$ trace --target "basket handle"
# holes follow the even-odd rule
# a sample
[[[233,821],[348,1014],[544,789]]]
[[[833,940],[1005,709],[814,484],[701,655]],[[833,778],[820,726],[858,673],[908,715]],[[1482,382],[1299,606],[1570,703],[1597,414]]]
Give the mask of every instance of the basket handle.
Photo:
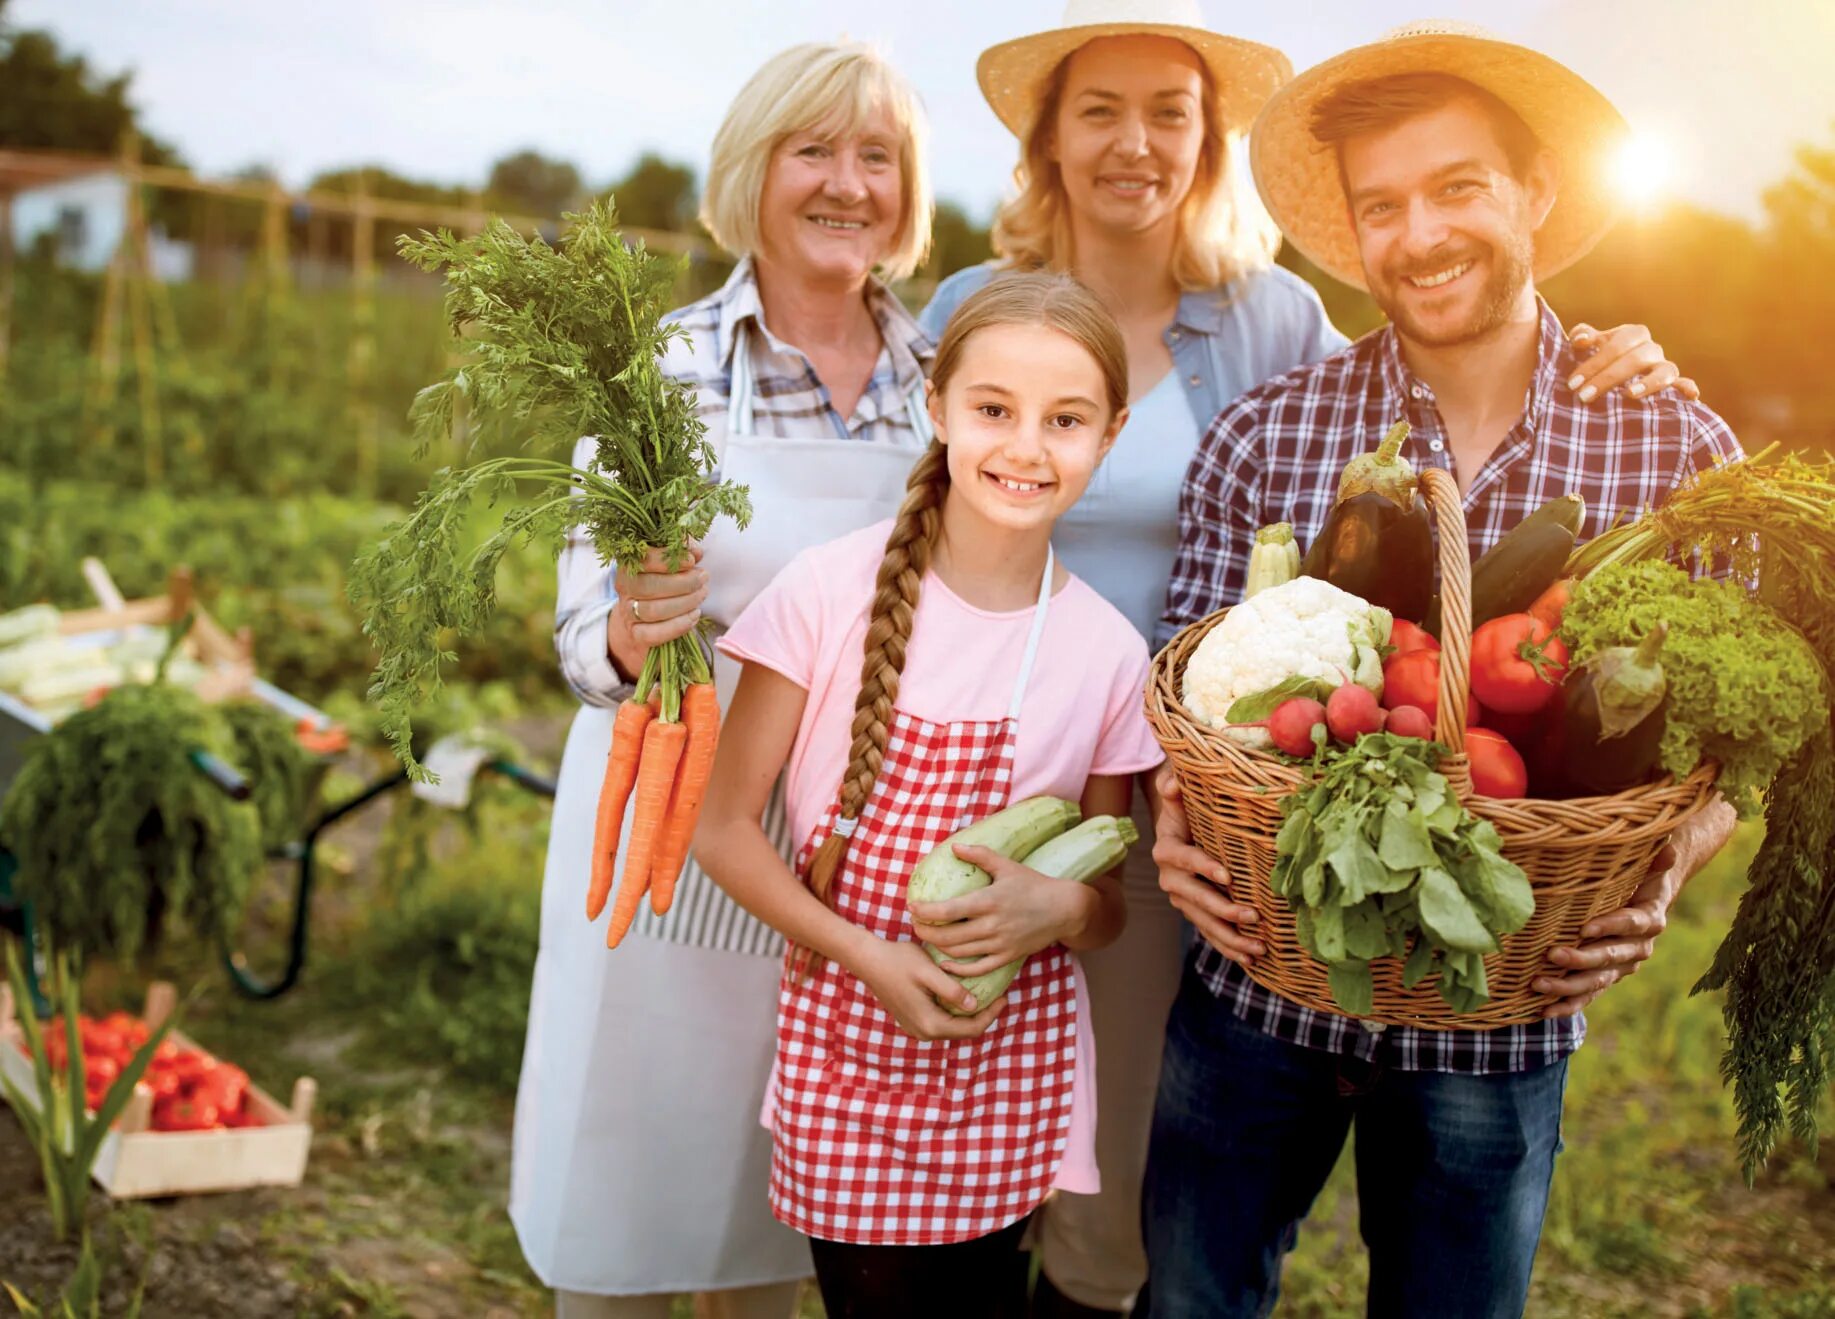
[[[1454,754],[1442,768],[1462,796],[1470,794],[1470,782],[1464,753],[1472,628],[1471,601],[1471,572],[1466,525],[1457,484],[1447,472],[1431,467],[1421,473],[1420,480],[1437,527],[1442,627],[1436,738]]]

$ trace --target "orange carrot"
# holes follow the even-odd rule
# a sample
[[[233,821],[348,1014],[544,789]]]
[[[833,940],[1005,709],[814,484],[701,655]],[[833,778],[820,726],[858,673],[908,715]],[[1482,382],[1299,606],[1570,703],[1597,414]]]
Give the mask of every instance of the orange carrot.
[[[644,734],[643,751],[634,791],[635,802],[630,843],[623,871],[623,881],[616,896],[607,935],[607,948],[615,948],[626,934],[648,885],[657,843],[663,832],[668,804],[687,738],[687,730],[681,722],[651,721]]]
[[[672,902],[674,889],[685,861],[701,809],[718,739],[721,718],[716,691],[712,683],[694,683],[683,691],[681,714],[688,735],[650,874],[651,907],[658,917],[666,913]]]
[[[614,724],[605,775],[597,808],[591,870],[586,910],[589,920],[596,920],[606,904],[613,882],[616,857],[627,803],[637,777],[644,733],[654,714],[651,704],[629,699],[620,704]]]

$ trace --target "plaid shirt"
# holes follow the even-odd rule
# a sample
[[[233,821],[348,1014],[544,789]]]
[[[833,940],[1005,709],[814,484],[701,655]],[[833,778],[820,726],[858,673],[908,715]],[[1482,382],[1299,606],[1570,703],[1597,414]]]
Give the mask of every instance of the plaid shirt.
[[[1431,389],[1409,371],[1392,327],[1383,327],[1323,362],[1297,369],[1249,391],[1216,418],[1195,455],[1181,496],[1180,542],[1158,640],[1240,598],[1256,528],[1288,520],[1304,545],[1317,536],[1335,498],[1338,473],[1352,456],[1371,450],[1394,420],[1405,417],[1412,429],[1403,453],[1416,466],[1453,470],[1446,435]],[[1583,407],[1565,387],[1578,361],[1555,314],[1542,303],[1538,366],[1525,398],[1524,414],[1485,464],[1462,501],[1474,558],[1541,503],[1564,493],[1579,493],[1587,505],[1582,540],[1660,503],[1694,472],[1741,455],[1737,440],[1717,415],[1670,392],[1638,401],[1618,390]],[[1585,1037],[1583,1015],[1486,1031],[1444,1031],[1372,1025],[1300,1006],[1262,988],[1208,944],[1201,944],[1194,967],[1210,988],[1243,1019],[1288,1042],[1350,1055],[1396,1068],[1480,1074],[1536,1069],[1569,1055]]]
[[[876,279],[868,283],[867,304],[880,332],[882,348],[870,379],[851,416],[842,418],[805,353],[775,337],[766,326],[751,258],[746,257],[718,291],[669,315],[688,335],[670,341],[663,360],[664,374],[692,385],[698,392],[697,415],[712,427],[725,423],[739,325],[749,324],[747,342],[754,373],[753,427],[758,435],[779,438],[832,438],[907,443],[911,424],[906,401],[924,378],[934,345],[891,291]],[[585,704],[614,706],[632,690],[612,665],[606,646],[606,619],[617,602],[613,567],[602,563],[583,527],[573,530],[559,559],[555,640],[563,680]],[[588,436],[578,443],[571,461],[583,467],[594,457],[594,441]]]

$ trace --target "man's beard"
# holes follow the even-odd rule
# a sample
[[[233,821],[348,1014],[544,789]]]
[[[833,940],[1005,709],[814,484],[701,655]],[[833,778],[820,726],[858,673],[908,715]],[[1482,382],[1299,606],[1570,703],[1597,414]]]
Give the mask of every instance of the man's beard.
[[[1379,292],[1373,281],[1372,298],[1404,337],[1424,347],[1449,347],[1480,340],[1502,326],[1510,317],[1533,271],[1533,241],[1524,239],[1505,246],[1480,245],[1465,256],[1414,263],[1404,271],[1390,275]],[[1462,322],[1448,324],[1441,320],[1431,327],[1416,317],[1398,294],[1410,276],[1425,276],[1448,269],[1463,260],[1487,259],[1488,273],[1469,314]]]

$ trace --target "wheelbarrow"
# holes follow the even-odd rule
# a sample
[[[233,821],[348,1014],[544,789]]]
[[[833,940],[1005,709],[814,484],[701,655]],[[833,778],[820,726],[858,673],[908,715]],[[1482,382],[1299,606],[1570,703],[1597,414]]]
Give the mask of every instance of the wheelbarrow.
[[[103,607],[66,616],[60,625],[64,634],[90,634],[136,627],[171,626],[175,620],[190,619],[188,641],[204,659],[234,671],[237,690],[276,709],[301,729],[323,733],[336,727],[329,715],[254,675],[248,637],[232,638],[194,606],[189,573],[175,569],[166,595],[138,601],[123,600],[101,563],[86,559],[84,570]],[[234,985],[256,1000],[277,998],[297,984],[306,962],[317,843],[328,828],[409,783],[407,772],[398,770],[380,777],[301,825],[300,837],[275,851],[270,858],[296,866],[286,963],[272,980],[258,974],[241,948],[225,947],[220,953]],[[33,740],[48,733],[53,725],[47,714],[0,690],[0,797],[4,797]],[[13,880],[17,863],[0,838],[0,926],[17,934],[32,952],[27,971],[36,1005],[49,1012],[39,988],[39,951],[32,908],[17,896]],[[250,785],[236,769],[200,748],[187,755],[191,766],[227,795],[240,801],[250,797]],[[495,755],[478,766],[481,772],[493,773],[529,791],[552,799],[555,783],[504,757]],[[316,752],[328,767],[334,750]]]

